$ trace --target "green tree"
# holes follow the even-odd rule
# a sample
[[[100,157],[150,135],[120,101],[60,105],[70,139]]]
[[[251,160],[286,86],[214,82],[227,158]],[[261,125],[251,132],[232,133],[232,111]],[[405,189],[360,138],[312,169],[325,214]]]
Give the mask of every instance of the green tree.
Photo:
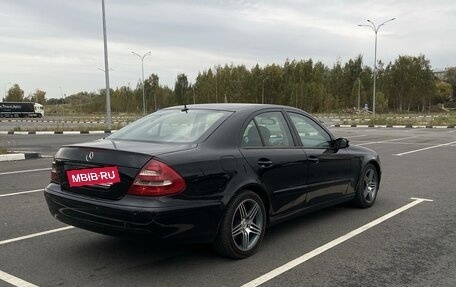
[[[436,84],[436,90],[435,103],[440,104],[452,101],[453,95],[453,89],[452,85],[446,82],[442,81],[437,81]]]
[[[188,104],[190,103],[189,99],[186,98],[189,86],[188,80],[186,75],[182,73],[177,76],[177,78],[175,84],[174,91],[176,102],[176,104]]]
[[[341,107],[345,108],[346,107],[350,107],[357,106],[357,94],[359,82],[358,78],[362,70],[363,60],[361,55],[354,59],[351,59],[344,64],[343,70],[341,86],[339,89],[340,93]]]
[[[312,108],[312,99],[313,95],[311,95],[311,88],[313,80],[313,63],[312,59],[303,60],[299,61],[296,65],[296,71],[295,98],[295,102],[297,97],[298,107],[310,111]]]
[[[229,68],[230,79],[229,80],[228,91],[226,97],[228,102],[241,102],[245,100],[249,102],[249,91],[247,82],[249,79],[249,72],[244,65],[235,66],[231,65]]]
[[[261,103],[262,97],[262,89],[263,71],[257,63],[250,71],[251,77],[250,75],[249,83],[251,88],[250,89],[250,93],[251,97],[247,100],[253,103]]]
[[[197,92],[198,96],[198,103],[208,103],[215,102],[215,82],[216,84],[215,76],[212,71],[212,69],[209,69],[202,72],[199,72],[195,82],[194,87]]]
[[[20,88],[18,84],[14,84],[8,91],[7,95],[5,99],[6,102],[23,102],[24,100],[24,91]]]
[[[456,67],[451,67],[453,68],[448,68],[445,75],[445,79],[448,83],[452,85],[453,93],[451,101],[456,101]]]
[[[327,78],[329,74],[329,70],[322,62],[318,62],[314,64],[313,73],[313,81],[311,85],[311,93],[313,97],[314,109],[307,110],[310,112],[317,112],[315,111],[322,112],[328,110],[332,103],[328,100],[329,96],[327,91],[328,87],[326,86]]]
[[[327,98],[331,100],[331,105],[325,109],[335,109],[339,110],[341,108],[345,107],[345,103],[344,98],[345,98],[344,93],[346,93],[345,89],[343,89],[344,81],[344,75],[340,60],[338,61],[329,72],[329,76],[327,79],[326,85],[328,89],[329,94]]]
[[[198,73],[194,83],[190,84],[185,74],[178,74],[173,89],[159,84],[159,75],[152,74],[145,80],[146,108],[150,111],[178,104],[225,102],[268,103],[292,105],[311,112],[323,112],[336,111],[349,107],[357,106],[358,92],[359,88],[361,107],[367,102],[372,108],[372,69],[363,66],[363,58],[359,56],[344,63],[339,61],[330,68],[320,62],[315,62],[311,59],[299,60],[287,60],[282,64],[271,63],[264,66],[256,65],[250,68],[243,65],[236,66],[232,64],[218,65]],[[391,109],[399,111],[405,110],[424,111],[432,105],[456,100],[454,95],[456,80],[456,69],[448,69],[447,78],[448,84],[435,81],[428,61],[424,56],[400,56],[393,62],[386,66],[379,60],[377,79],[377,105],[379,112],[385,112]],[[111,103],[113,112],[125,112],[142,114],[142,86],[140,80],[134,89],[124,86],[112,90]],[[83,92],[67,97],[67,102],[78,103],[80,112],[104,112],[105,106],[104,89],[97,92]],[[8,100],[23,100],[23,92],[16,84],[8,93]],[[38,96],[43,91],[38,91],[29,97],[37,102],[44,101],[44,93],[39,101]],[[48,104],[59,104],[61,100],[49,99]]]
[[[41,90],[37,89],[33,95],[32,95],[30,100],[33,102],[39,103],[40,104],[44,104],[46,102],[45,98],[46,92]]]
[[[376,92],[376,110],[381,113],[383,113],[387,110],[388,106],[388,100],[383,92]]]
[[[158,92],[158,97],[160,100],[158,103],[158,109],[169,106],[176,105],[175,97],[174,94],[173,90],[166,86],[164,86],[160,88]]]
[[[281,92],[284,90],[283,85],[283,69],[278,65],[273,64],[266,66],[263,70],[263,75],[261,79],[262,91],[261,89],[262,95],[261,93],[262,102],[272,104],[278,104],[282,103],[287,100],[282,97],[283,93]]]
[[[159,87],[159,79],[158,75],[154,74],[152,74],[146,79],[145,80],[145,88],[146,100],[147,110],[149,111],[153,111],[157,110],[156,103],[156,96],[157,90]]]
[[[428,60],[422,55],[418,57],[408,56],[399,56],[392,65],[391,63],[386,67],[384,76],[386,96],[391,106],[392,103],[394,109],[399,111],[406,110],[424,111],[430,102],[436,91],[435,86],[435,79]]]

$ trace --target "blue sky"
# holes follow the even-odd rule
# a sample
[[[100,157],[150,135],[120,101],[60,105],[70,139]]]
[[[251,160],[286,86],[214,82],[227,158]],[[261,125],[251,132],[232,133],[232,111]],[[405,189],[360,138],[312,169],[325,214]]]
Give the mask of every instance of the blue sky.
[[[366,18],[377,24],[393,17],[397,18],[381,28],[378,35],[378,59],[386,63],[395,59],[400,55],[416,56],[424,54],[435,70],[456,65],[456,1],[450,0],[428,1],[391,0],[377,1],[310,1],[306,0],[258,1],[239,0],[217,1],[202,0],[194,1],[139,0],[135,1],[105,0],[106,9],[109,62],[111,87],[124,86],[135,87],[141,76],[141,66],[139,58],[132,55],[131,51],[143,54],[150,51],[151,55],[146,57],[144,63],[145,74],[157,73],[161,83],[173,87],[177,73],[186,73],[191,83],[199,71],[221,64],[244,64],[249,68],[256,64],[264,65],[274,63],[282,64],[287,59],[312,59],[331,66],[337,61],[344,62],[361,54],[364,58],[364,64],[373,67],[374,47],[374,32],[357,24],[367,24]],[[0,86],[2,93],[14,83],[19,84],[27,96],[38,88],[47,92],[46,98],[60,98],[62,93],[69,95],[81,91],[95,91],[105,86],[103,72],[98,69],[104,69],[101,0],[14,0],[0,0]]]

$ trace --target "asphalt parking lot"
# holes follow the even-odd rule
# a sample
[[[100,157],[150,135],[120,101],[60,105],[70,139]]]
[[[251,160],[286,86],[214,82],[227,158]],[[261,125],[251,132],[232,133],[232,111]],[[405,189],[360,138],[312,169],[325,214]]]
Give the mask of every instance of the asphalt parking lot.
[[[347,137],[352,144],[365,146],[376,150],[381,156],[383,173],[379,196],[375,205],[369,209],[358,209],[345,204],[300,217],[269,229],[258,253],[244,260],[231,260],[217,256],[207,245],[170,245],[113,238],[66,226],[50,216],[41,190],[49,183],[51,158],[45,158],[13,162],[0,162],[0,286],[261,286],[456,286],[456,280],[456,171],[456,129],[337,128],[333,132],[340,137]],[[60,144],[96,139],[101,135],[0,135],[0,142],[11,143],[23,150],[36,150],[51,157]]]

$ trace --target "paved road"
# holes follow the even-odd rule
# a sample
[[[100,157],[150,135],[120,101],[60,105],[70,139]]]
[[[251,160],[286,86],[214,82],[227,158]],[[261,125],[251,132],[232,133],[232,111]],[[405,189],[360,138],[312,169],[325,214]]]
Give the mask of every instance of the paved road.
[[[84,134],[82,135],[0,135],[0,146],[6,147],[8,150],[15,151],[31,151],[40,153],[44,156],[53,156],[61,145],[90,141],[98,139],[109,136],[111,134]]]
[[[379,152],[382,160],[383,178],[377,204],[371,209],[356,209],[344,204],[298,218],[269,229],[259,252],[252,257],[238,261],[218,257],[207,245],[184,245],[174,246],[117,239],[74,228],[34,237],[5,243],[5,240],[16,239],[39,232],[66,227],[51,217],[44,202],[42,192],[16,193],[41,189],[49,182],[51,158],[4,163],[0,164],[0,286],[18,286],[22,279],[39,286],[241,286],[309,252],[315,252],[320,247],[363,226],[412,202],[412,197],[435,200],[421,202],[367,230],[338,244],[290,269],[283,268],[262,286],[456,286],[456,196],[454,190],[456,183],[456,130],[406,129],[366,129],[342,128],[333,130],[337,136],[349,137],[351,144],[363,145]],[[60,144],[98,138],[94,135],[15,136],[0,136],[0,141],[13,139],[20,145],[29,149],[37,148],[52,155]],[[12,275],[12,285],[5,282],[5,274]],[[13,174],[7,172],[30,170],[45,169]]]
[[[43,130],[76,130],[92,128],[93,129],[104,129],[106,126],[104,117],[87,117],[69,116],[65,117],[53,116],[46,116],[42,118],[0,118],[0,131],[6,131],[19,130],[23,131],[36,130],[38,131]],[[112,117],[112,129],[117,129],[122,127],[140,117]]]

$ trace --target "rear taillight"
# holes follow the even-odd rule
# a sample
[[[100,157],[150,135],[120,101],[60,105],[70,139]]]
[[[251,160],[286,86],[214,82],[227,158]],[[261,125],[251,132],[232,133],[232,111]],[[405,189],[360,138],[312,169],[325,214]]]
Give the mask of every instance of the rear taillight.
[[[60,183],[60,179],[58,174],[55,161],[52,163],[51,174],[51,182],[56,183]]]
[[[151,160],[142,168],[135,178],[132,185],[129,190],[128,194],[144,196],[161,196],[170,195],[182,192],[186,187],[185,181],[179,174],[166,164],[156,160]]]

